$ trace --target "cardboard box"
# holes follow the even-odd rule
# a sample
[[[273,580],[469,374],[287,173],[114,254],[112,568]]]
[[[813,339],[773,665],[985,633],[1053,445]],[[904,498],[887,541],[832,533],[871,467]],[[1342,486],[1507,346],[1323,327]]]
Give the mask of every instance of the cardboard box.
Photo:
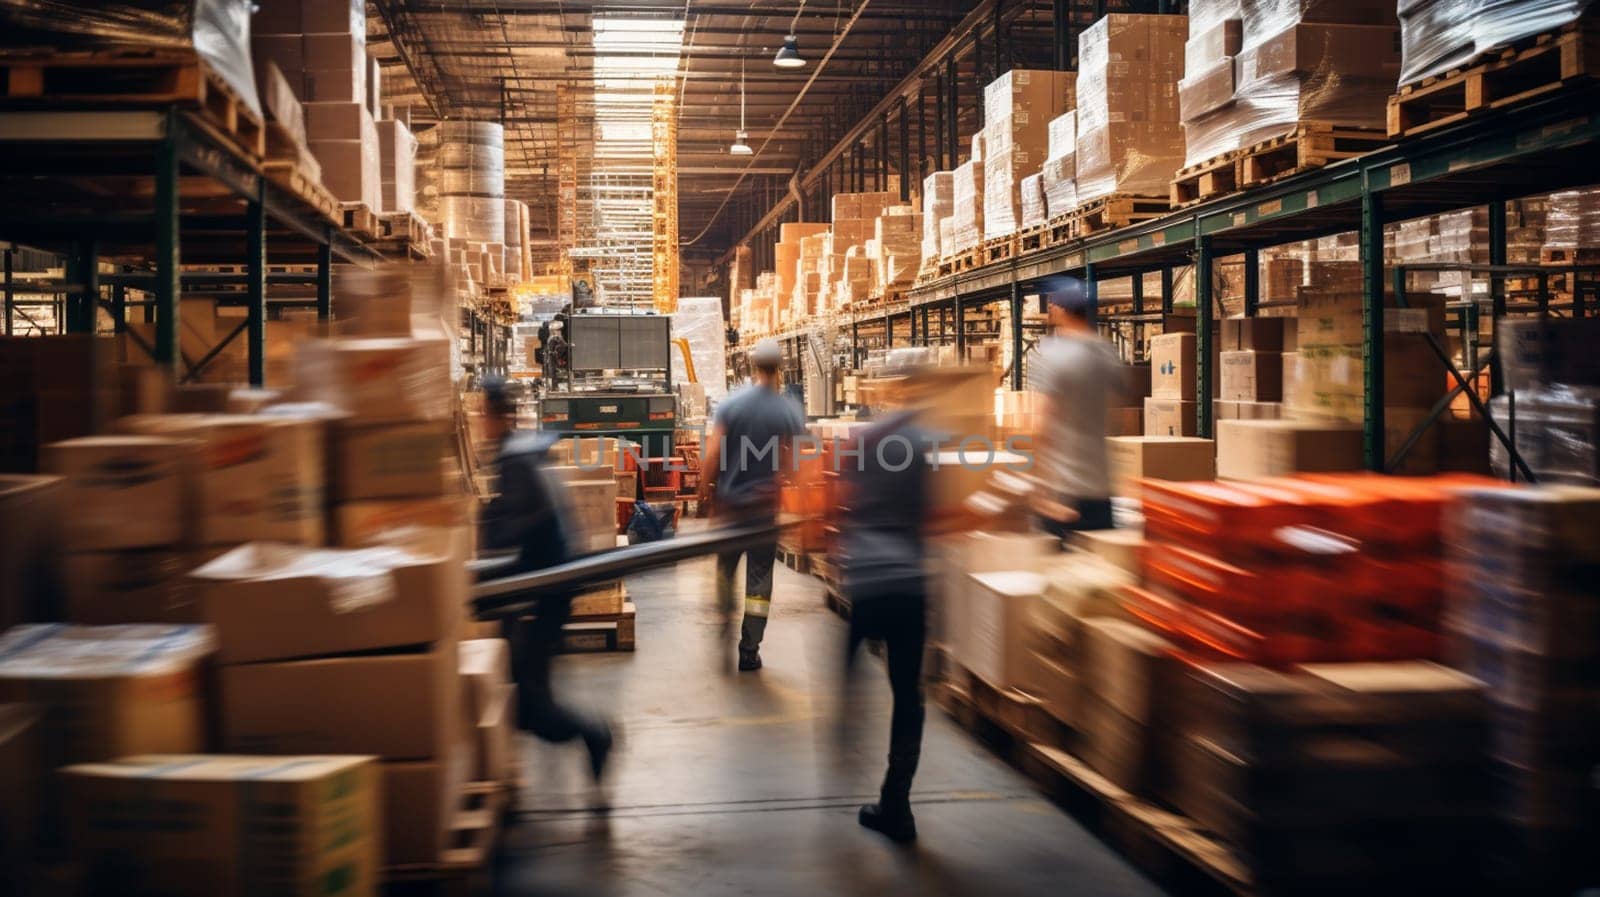
[[[1282,400],[1283,370],[1281,354],[1275,351],[1251,350],[1233,351],[1223,350],[1221,354],[1220,382],[1221,398],[1228,401],[1273,402]]]
[[[1236,317],[1221,319],[1221,352],[1251,350],[1277,352],[1284,351],[1285,318]]]
[[[414,645],[455,638],[468,596],[468,576],[459,556],[443,541],[426,551],[420,548],[308,549],[269,543],[242,545],[189,574],[202,619],[215,628],[220,662],[235,663],[308,657]]]
[[[464,762],[472,759],[465,757],[423,762],[386,762],[382,764],[384,866],[437,863],[448,844],[450,830],[461,803],[461,789],[465,781]]]
[[[452,398],[449,365],[450,350],[448,340],[390,338],[308,342],[302,345],[296,360],[296,380],[308,400],[326,402],[352,416],[365,421],[435,420],[449,418]]]
[[[1133,528],[1099,530],[1081,530],[1071,534],[1070,543],[1074,546],[1104,559],[1120,569],[1136,575],[1142,571],[1142,560],[1145,541],[1142,530]]]
[[[1164,333],[1150,338],[1151,378],[1151,396],[1155,398],[1193,401],[1196,397],[1195,357],[1196,347],[1196,336],[1192,333]]]
[[[1130,719],[1144,725],[1163,723],[1174,689],[1178,686],[1176,650],[1169,642],[1137,624],[1109,618],[1093,618],[1084,623],[1084,663],[1078,672],[1084,688]]]
[[[304,114],[307,139],[311,141],[334,140],[361,140],[366,132],[375,128],[370,111],[360,102],[305,102],[302,106]]]
[[[1286,420],[1227,420],[1216,423],[1217,476],[1221,478],[1246,479],[1286,475],[1303,472],[1355,471],[1363,468],[1362,429],[1360,425],[1337,422],[1322,423]]]
[[[63,569],[66,597],[67,619],[75,623],[90,625],[110,625],[130,623],[202,623],[197,608],[185,586],[185,577],[194,564],[191,552],[162,549],[148,550],[79,553],[67,556]]]
[[[65,480],[57,476],[0,475],[0,529],[5,535],[0,541],[0,633],[24,621],[46,619],[52,605],[58,598],[58,577],[63,569]]]
[[[1384,468],[1391,473],[1409,475],[1428,475],[1438,472],[1441,453],[1442,428],[1440,419],[1429,420],[1429,409],[1386,407],[1384,413]],[[1389,466],[1400,450],[1424,422],[1429,423],[1410,446],[1405,456],[1397,466]]]
[[[211,755],[145,755],[63,769],[73,827],[72,843],[91,881],[114,876],[120,893],[159,894],[175,897],[237,897],[267,893],[289,897],[355,897],[377,893],[380,813],[376,763],[368,757],[246,757]]]
[[[424,760],[447,755],[461,732],[460,687],[455,642],[446,640],[426,652],[364,655],[233,665],[221,669],[221,721],[224,748],[231,752],[276,754],[299,753],[335,753],[370,754],[396,760]]]
[[[1026,684],[1028,673],[1026,644],[1031,605],[1040,599],[1047,582],[1039,573],[1023,570],[1007,570],[994,572],[969,574],[971,586],[967,618],[970,631],[963,643],[966,650],[961,662],[969,671],[998,689],[1019,688]]]
[[[184,439],[149,436],[99,436],[74,439],[45,446],[42,455],[44,470],[62,477],[61,506],[70,510],[61,520],[66,544],[83,551],[172,546],[184,542],[186,486],[196,458],[196,443]]]
[[[626,593],[621,582],[614,582],[599,587],[586,590],[573,598],[571,608],[571,616],[575,617],[616,615],[623,612]]]
[[[117,422],[124,432],[193,440],[199,447],[199,463],[195,472],[192,541],[200,545],[220,545],[266,540],[311,545],[324,544],[327,533],[323,504],[325,457],[322,422],[308,418],[283,416],[174,414],[133,416]]]
[[[0,703],[21,702],[36,704],[47,711],[44,731],[52,764],[91,762],[133,754],[156,752],[193,752],[205,747],[205,722],[201,686],[201,664],[214,649],[211,632],[202,626],[141,625],[94,627],[26,623],[0,635]]]
[[[1078,728],[1082,735],[1083,760],[1110,782],[1132,794],[1150,796],[1160,791],[1165,775],[1163,756],[1165,742],[1174,737],[1173,733],[1142,725],[1119,712],[1105,700],[1083,688],[1078,706],[1080,718]]]
[[[1035,571],[1042,569],[1046,559],[1059,552],[1059,539],[1044,533],[1008,533],[970,532],[950,539],[937,583],[941,594],[941,619],[936,621],[937,635],[956,658],[964,658],[973,654],[973,626],[971,619],[974,587],[970,575],[1018,570]]]
[[[508,683],[498,686],[494,699],[478,722],[474,742],[477,754],[476,776],[479,781],[509,782],[515,766],[514,752],[515,748],[516,686]]]
[[[440,496],[447,491],[445,459],[452,449],[454,433],[449,420],[437,420],[376,424],[353,420],[335,423],[331,429],[332,441],[330,486],[335,500],[345,502],[378,499]]]
[[[1112,407],[1107,409],[1106,436],[1132,436],[1143,435],[1147,430],[1147,415],[1145,410],[1138,407]]]
[[[444,496],[433,498],[411,498],[372,500],[341,503],[334,510],[334,544],[343,547],[359,547],[387,543],[394,534],[421,529],[470,529],[474,521],[475,499],[465,496]]]
[[[1138,496],[1137,480],[1145,478],[1154,478],[1174,480],[1206,480],[1215,478],[1215,445],[1211,440],[1188,437],[1145,436],[1141,437],[1110,437],[1107,441],[1107,452],[1114,496]]]
[[[491,713],[503,687],[512,683],[510,642],[500,638],[463,639],[459,645],[458,669],[462,679],[466,718],[476,721]]]
[[[1213,403],[1214,420],[1232,420],[1236,419],[1255,420],[1275,420],[1283,417],[1283,403],[1277,402],[1233,401],[1217,400]]]
[[[1146,398],[1144,402],[1143,415],[1143,435],[1158,436],[1194,436],[1198,431],[1198,404],[1194,401],[1184,401],[1173,399]]]

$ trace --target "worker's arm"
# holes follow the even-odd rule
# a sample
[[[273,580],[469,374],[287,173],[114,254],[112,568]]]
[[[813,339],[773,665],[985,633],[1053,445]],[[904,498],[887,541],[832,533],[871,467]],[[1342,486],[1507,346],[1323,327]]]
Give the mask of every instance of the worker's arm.
[[[488,503],[482,514],[480,526],[484,539],[484,547],[493,550],[520,550],[527,533],[542,516],[553,512],[548,499],[536,479],[537,473],[525,459],[503,458],[499,461],[498,492]]]
[[[721,470],[721,458],[722,446],[725,436],[722,424],[716,423],[707,435],[701,455],[701,471],[696,500],[703,504],[708,502],[715,493],[715,486]]]

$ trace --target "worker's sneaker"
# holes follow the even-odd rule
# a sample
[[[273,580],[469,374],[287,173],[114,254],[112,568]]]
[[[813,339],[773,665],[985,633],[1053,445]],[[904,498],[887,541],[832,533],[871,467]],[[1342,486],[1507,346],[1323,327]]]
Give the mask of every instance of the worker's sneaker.
[[[859,824],[882,834],[897,843],[908,843],[914,841],[917,836],[914,818],[908,807],[903,809],[895,810],[886,809],[880,804],[863,805],[858,812]]]
[[[744,672],[760,670],[763,664],[759,654],[740,654],[738,662],[738,670]]]

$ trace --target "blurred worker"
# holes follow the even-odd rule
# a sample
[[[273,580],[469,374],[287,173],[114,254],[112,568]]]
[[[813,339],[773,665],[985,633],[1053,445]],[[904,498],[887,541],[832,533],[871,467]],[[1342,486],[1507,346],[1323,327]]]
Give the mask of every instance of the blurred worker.
[[[569,364],[569,350],[564,334],[564,324],[560,319],[549,322],[548,336],[542,343],[542,363],[546,377],[552,386],[559,384]]]
[[[575,531],[562,483],[547,468],[548,449],[561,437],[552,433],[516,431],[516,404],[504,379],[492,376],[484,381],[486,435],[497,443],[496,476],[499,490],[482,514],[482,530],[487,549],[516,549],[518,558],[510,570],[496,569],[496,576],[514,575],[559,564],[575,557],[571,539]],[[532,620],[503,620],[503,635],[510,642],[514,677],[518,687],[518,726],[544,740],[559,744],[580,736],[586,745],[595,782],[600,781],[613,740],[609,726],[565,706],[556,699],[551,686],[550,667],[571,610],[572,593],[562,592],[542,597]]]
[[[1042,490],[1033,504],[1045,530],[1059,537],[1072,530],[1106,529],[1113,526],[1106,444],[1106,418],[1112,399],[1125,391],[1123,367],[1112,348],[1096,333],[1094,301],[1081,280],[1063,276],[1045,284],[1042,295],[1047,304],[1050,333],[1040,344],[1028,374],[1031,388],[1044,397],[1046,405],[1040,418],[1046,422],[1038,436],[1037,476]]]
[[[860,644],[865,639],[881,640],[885,647],[888,676],[893,697],[888,766],[877,803],[859,808],[859,823],[903,844],[917,838],[909,801],[910,787],[919,762],[924,716],[921,670],[926,634],[927,607],[924,562],[924,535],[928,522],[926,449],[932,438],[919,424],[915,400],[910,407],[893,412],[861,433],[860,463],[846,466],[845,482],[851,513],[842,523],[840,550],[843,588],[851,606],[846,661],[846,694]],[[908,399],[914,399],[915,386],[907,386]]]
[[[755,381],[724,400],[718,406],[702,457],[703,472],[698,497],[702,503],[710,502],[714,518],[734,522],[774,522],[779,508],[780,472],[792,462],[796,438],[804,434],[804,415],[798,403],[778,393],[782,352],[776,340],[761,340],[748,355]],[[759,651],[771,607],[776,541],[742,552],[745,562],[744,612],[738,648],[738,670],[757,671],[762,665]],[[717,556],[717,586],[719,606],[729,626],[736,606],[734,579],[741,555],[740,551]]]

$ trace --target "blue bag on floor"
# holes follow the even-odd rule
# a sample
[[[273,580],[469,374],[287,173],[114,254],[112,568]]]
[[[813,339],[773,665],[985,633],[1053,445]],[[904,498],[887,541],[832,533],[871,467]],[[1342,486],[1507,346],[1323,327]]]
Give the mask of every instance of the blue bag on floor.
[[[656,541],[672,537],[675,533],[675,525],[679,508],[675,504],[661,505],[652,505],[642,501],[636,501],[626,531],[630,545]]]

